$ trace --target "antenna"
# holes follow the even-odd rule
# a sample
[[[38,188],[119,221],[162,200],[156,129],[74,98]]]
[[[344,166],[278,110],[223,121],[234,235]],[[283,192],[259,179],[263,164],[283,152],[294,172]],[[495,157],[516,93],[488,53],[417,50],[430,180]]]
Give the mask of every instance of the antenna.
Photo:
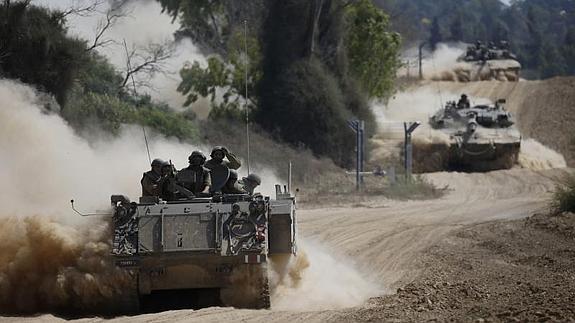
[[[150,165],[151,163],[151,159],[148,141],[146,131],[144,126],[142,123],[142,127],[147,153],[148,158]],[[128,71],[127,72],[128,74],[131,69],[131,65],[130,56],[128,51],[127,44],[125,38],[123,40],[124,47],[126,54]],[[133,73],[130,75],[132,82],[133,90],[136,95],[138,93],[137,92],[134,78]]]
[[[74,205],[74,201],[73,199],[69,202],[71,203],[71,207],[73,211],[81,216],[98,216],[111,215],[108,213],[82,213],[77,210]]]
[[[248,88],[248,61],[247,38],[247,20],[244,20],[244,43],[245,65],[245,102],[246,124],[246,131],[247,153],[247,170],[248,176],[250,173],[250,146],[249,125],[249,121]]]

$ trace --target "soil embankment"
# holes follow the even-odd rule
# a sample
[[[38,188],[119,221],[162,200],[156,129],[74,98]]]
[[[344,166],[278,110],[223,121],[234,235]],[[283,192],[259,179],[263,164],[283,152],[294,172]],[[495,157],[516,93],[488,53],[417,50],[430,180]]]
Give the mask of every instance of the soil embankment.
[[[477,322],[494,321],[575,321],[575,293],[575,282],[573,269],[575,265],[575,214],[567,213],[552,216],[540,214],[524,219],[506,222],[500,221],[469,226],[454,233],[428,250],[420,263],[425,270],[417,280],[398,289],[396,294],[372,299],[369,306],[349,316],[350,321],[379,321],[386,320],[409,321],[470,321]]]

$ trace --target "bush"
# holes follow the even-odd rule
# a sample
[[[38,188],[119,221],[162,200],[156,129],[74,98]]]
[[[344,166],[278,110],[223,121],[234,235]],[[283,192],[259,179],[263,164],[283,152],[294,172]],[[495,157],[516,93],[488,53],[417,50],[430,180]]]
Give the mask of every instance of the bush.
[[[575,175],[570,175],[556,186],[556,190],[552,198],[551,205],[555,212],[575,212]]]
[[[168,108],[168,107],[155,104],[146,98],[141,99],[135,98],[125,100],[115,96],[90,92],[82,93],[79,89],[80,93],[73,95],[70,103],[62,113],[63,117],[76,129],[83,129],[102,130],[117,135],[122,124],[139,124],[150,128],[166,136],[176,137],[182,140],[189,140],[198,138],[197,124],[187,117]]]
[[[350,165],[353,159],[354,137],[346,122],[351,118],[351,114],[345,107],[345,101],[342,95],[337,82],[318,60],[312,59],[302,59],[288,68],[278,77],[277,82],[263,97],[265,104],[265,109],[258,109],[256,117],[260,124],[270,131],[279,134],[283,140],[297,146],[303,145],[310,148],[315,154],[328,156],[340,165]]]
[[[0,20],[2,24],[0,31],[0,76],[17,79],[25,83],[34,85],[46,92],[53,94],[60,105],[65,103],[66,93],[72,86],[77,72],[86,61],[85,42],[77,39],[67,37],[64,22],[57,12],[52,12],[47,9],[31,5],[27,2],[5,2],[0,7]]]

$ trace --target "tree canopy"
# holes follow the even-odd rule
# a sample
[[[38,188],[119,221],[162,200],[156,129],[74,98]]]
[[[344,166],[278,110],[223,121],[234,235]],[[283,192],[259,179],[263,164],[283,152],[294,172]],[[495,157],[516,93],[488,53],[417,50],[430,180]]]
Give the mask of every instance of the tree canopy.
[[[182,23],[179,35],[189,35],[204,47],[205,52],[214,54],[203,67],[198,63],[191,63],[181,71],[183,81],[178,89],[188,96],[188,104],[202,97],[208,97],[212,102],[212,117],[241,118],[241,110],[246,102],[244,74],[246,64],[244,50],[244,21],[247,20],[248,107],[261,127],[294,145],[308,147],[317,154],[328,156],[341,165],[350,165],[354,142],[346,123],[349,119],[360,118],[366,121],[369,131],[373,131],[375,124],[374,117],[367,104],[367,98],[387,98],[393,91],[393,81],[398,64],[399,34],[390,31],[388,17],[368,0],[349,1],[339,0],[325,0],[253,1],[239,3],[231,0],[210,1],[174,0],[158,0],[166,11]]]
[[[419,0],[373,0],[377,5],[390,13],[393,27],[402,34],[407,43],[416,43],[430,39],[432,44],[438,41],[438,34],[443,35],[444,40],[472,43],[478,40],[486,42],[505,40],[510,43],[512,51],[517,54],[524,68],[523,76],[531,78],[543,78],[558,75],[573,75],[575,71],[575,62],[572,58],[573,39],[569,33],[575,26],[575,3],[570,0],[521,0],[513,1],[508,6],[497,0],[439,0],[435,1]]]

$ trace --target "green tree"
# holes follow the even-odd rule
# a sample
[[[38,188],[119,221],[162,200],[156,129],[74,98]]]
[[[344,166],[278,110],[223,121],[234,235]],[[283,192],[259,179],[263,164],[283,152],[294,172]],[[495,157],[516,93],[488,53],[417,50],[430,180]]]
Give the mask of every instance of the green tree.
[[[228,61],[224,60],[218,56],[208,57],[208,67],[202,68],[198,62],[185,66],[180,72],[182,81],[178,87],[178,91],[187,96],[185,107],[197,101],[199,97],[209,98],[214,109],[212,118],[223,115],[227,117],[239,115],[232,110],[243,109],[247,99],[248,109],[254,109],[258,103],[255,94],[255,87],[261,78],[261,55],[258,42],[255,38],[249,37],[245,39],[241,32],[236,32],[229,42]],[[246,98],[246,71],[248,76],[247,80],[248,98]],[[247,58],[244,49],[244,40],[247,44]]]
[[[564,58],[567,65],[566,70],[567,74],[571,75],[575,75],[575,27],[568,29],[566,34],[564,42],[562,48],[562,55]]]
[[[54,95],[60,105],[65,105],[66,95],[71,88],[78,71],[86,61],[85,45],[83,41],[66,36],[66,30],[62,16],[59,12],[51,12],[47,9],[31,5],[27,1],[11,3],[5,0],[0,7],[0,76],[19,79],[23,82],[35,85],[39,88]]]
[[[437,47],[437,43],[438,44],[443,41],[443,37],[442,35],[438,17],[434,17],[431,25],[429,41],[430,46],[434,51]]]
[[[451,34],[451,40],[454,41],[463,41],[464,39],[463,20],[461,14],[462,13],[458,13],[456,17],[453,20],[451,24],[449,29]]]
[[[370,97],[389,97],[394,89],[394,80],[397,69],[400,63],[398,57],[401,40],[399,34],[390,31],[388,17],[368,0],[361,0],[349,7],[346,15],[348,28],[348,34],[346,42],[348,52],[351,71]]]
[[[349,165],[353,159],[354,136],[345,124],[352,117],[351,113],[346,109],[340,88],[336,79],[326,71],[322,63],[316,59],[311,59],[303,59],[293,64],[276,78],[276,83],[268,95],[274,99],[267,102],[266,110],[261,111],[267,118],[266,128],[281,136],[284,140],[297,146],[303,145],[311,148],[315,154],[328,156],[341,165]]]

